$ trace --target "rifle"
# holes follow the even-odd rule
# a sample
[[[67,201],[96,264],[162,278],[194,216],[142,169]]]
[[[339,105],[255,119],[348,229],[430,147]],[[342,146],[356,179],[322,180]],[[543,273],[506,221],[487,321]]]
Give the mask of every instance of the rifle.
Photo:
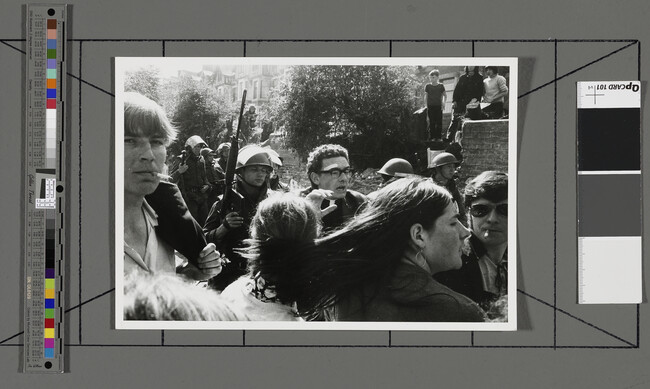
[[[231,137],[231,146],[229,151],[225,175],[225,184],[224,193],[221,206],[221,213],[223,219],[230,210],[241,210],[243,196],[236,191],[235,184],[235,172],[239,146],[239,139],[241,127],[243,120],[243,116],[247,92],[245,89],[243,93],[236,133],[235,135]]]

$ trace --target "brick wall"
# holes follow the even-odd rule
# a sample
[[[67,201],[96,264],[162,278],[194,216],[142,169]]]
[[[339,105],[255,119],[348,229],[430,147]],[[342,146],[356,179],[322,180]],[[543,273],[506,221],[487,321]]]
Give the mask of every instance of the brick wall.
[[[466,120],[462,127],[463,135],[462,141],[464,161],[461,169],[459,173],[460,177],[459,183],[463,186],[468,178],[472,178],[484,171],[489,170],[497,170],[507,172],[508,166],[508,120],[488,120],[476,121]]]

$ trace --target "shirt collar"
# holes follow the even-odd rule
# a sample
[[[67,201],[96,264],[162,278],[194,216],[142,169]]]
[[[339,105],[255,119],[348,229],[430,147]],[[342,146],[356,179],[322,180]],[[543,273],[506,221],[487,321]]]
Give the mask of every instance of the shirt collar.
[[[149,223],[154,227],[158,226],[158,216],[154,209],[151,207],[145,199],[143,202],[142,208],[145,216],[147,219],[148,223]]]

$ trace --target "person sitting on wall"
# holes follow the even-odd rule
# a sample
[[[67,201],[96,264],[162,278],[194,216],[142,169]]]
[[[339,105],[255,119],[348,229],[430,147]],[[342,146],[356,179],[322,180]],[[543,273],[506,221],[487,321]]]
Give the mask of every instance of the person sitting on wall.
[[[506,79],[498,74],[498,68],[495,66],[485,66],[485,73],[487,77],[483,80],[484,86],[483,103],[489,104],[482,109],[483,113],[486,114],[489,119],[499,119],[503,116],[504,108],[504,98],[508,93],[508,89]]]

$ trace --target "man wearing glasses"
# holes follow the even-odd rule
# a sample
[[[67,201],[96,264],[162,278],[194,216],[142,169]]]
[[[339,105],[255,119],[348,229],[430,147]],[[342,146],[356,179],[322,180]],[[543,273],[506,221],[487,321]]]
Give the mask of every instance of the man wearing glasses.
[[[360,193],[349,189],[352,172],[350,168],[348,153],[346,149],[339,145],[327,144],[318,147],[309,154],[307,165],[307,173],[312,187],[302,191],[301,195],[306,196],[314,192],[319,193],[322,198],[329,201],[323,201],[321,207],[324,211],[322,220],[324,231],[338,227],[354,215],[357,209],[366,201],[366,197]]]
[[[436,279],[454,290],[469,297],[480,305],[489,314],[493,303],[501,297],[506,295],[508,282],[507,273],[508,219],[508,178],[506,173],[491,171],[486,171],[469,181],[464,191],[464,203],[468,210],[468,219],[471,232],[463,259],[463,266],[458,270],[453,270],[436,274]]]

